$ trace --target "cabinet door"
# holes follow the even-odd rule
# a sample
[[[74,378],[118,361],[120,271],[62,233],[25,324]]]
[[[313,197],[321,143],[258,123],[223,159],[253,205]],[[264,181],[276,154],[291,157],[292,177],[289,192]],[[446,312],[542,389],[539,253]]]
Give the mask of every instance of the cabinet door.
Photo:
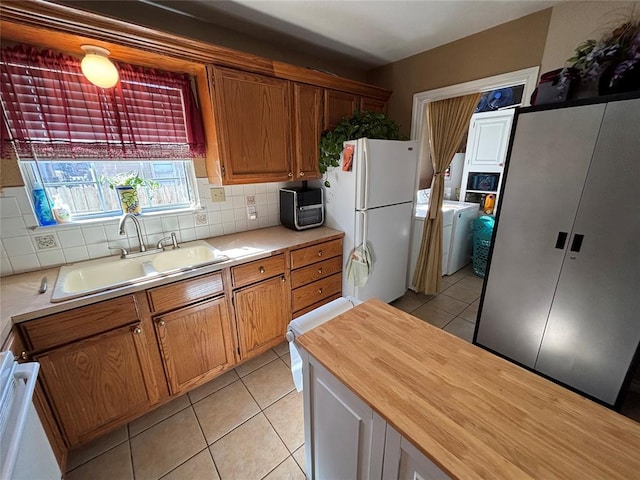
[[[362,97],[360,103],[360,111],[367,111],[381,113],[386,113],[387,106],[387,102],[377,99],[365,97]]]
[[[518,117],[513,145],[508,165],[502,205],[495,229],[493,251],[490,259],[484,295],[481,303],[476,342],[531,368],[534,366],[546,324],[566,248],[554,248],[560,232],[570,232],[575,216],[604,109],[603,104],[572,108],[530,112]]]
[[[113,426],[148,410],[158,399],[158,391],[152,373],[145,335],[139,324],[117,328],[109,332],[64,346],[35,357],[41,366],[41,377],[57,418],[70,446],[76,445],[99,435]]]
[[[282,275],[234,292],[234,300],[240,351],[242,359],[255,355],[284,340],[284,336],[291,317],[290,302],[290,287],[286,277]]]
[[[281,79],[216,67],[214,71],[218,134],[221,144],[221,150],[225,169],[224,174],[225,181],[230,184],[264,182],[288,180],[293,175],[291,169],[291,110],[289,82]]]
[[[637,195],[637,184],[640,177],[640,124],[639,119],[640,99],[611,103],[607,105],[573,230],[569,239],[569,249],[565,257],[536,366],[537,370],[611,405],[615,403],[640,340],[640,265],[638,249],[640,234],[640,210]],[[574,241],[582,236],[580,249]]]
[[[491,166],[496,167],[503,167],[506,156],[515,109],[509,109],[501,111],[477,113],[472,116],[467,144],[467,151],[465,160],[471,168]]]
[[[408,441],[400,435],[397,431],[387,424],[386,427],[385,444],[382,480],[446,480],[450,478]]]
[[[162,354],[162,359],[172,395],[178,394],[192,386],[213,377],[234,363],[233,346],[225,298],[221,297],[163,315],[154,319],[156,331]]]
[[[333,129],[343,117],[349,117],[358,110],[359,102],[359,97],[353,94],[337,91],[325,89],[324,106],[324,119],[323,130]]]
[[[307,356],[309,362],[303,366],[303,373],[308,376],[304,384],[305,418],[305,448],[307,448],[307,472],[311,474],[310,478],[321,480],[328,479],[343,479],[364,480],[381,478],[384,441],[385,421],[366,404],[311,357]]]
[[[294,94],[294,117],[295,123],[294,132],[295,136],[294,177],[301,180],[320,177],[318,164],[319,158],[319,146],[322,123],[322,88],[301,84],[294,84],[293,88]]]

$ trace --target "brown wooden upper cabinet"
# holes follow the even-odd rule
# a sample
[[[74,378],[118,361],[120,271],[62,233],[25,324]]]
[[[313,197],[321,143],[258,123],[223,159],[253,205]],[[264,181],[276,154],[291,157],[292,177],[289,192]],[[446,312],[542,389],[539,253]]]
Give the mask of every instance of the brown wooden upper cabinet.
[[[224,183],[231,184],[282,181],[293,177],[291,157],[291,108],[290,81],[242,71],[218,67],[213,67],[213,84],[212,89],[215,93],[214,108],[216,112],[216,125],[222,162]]]
[[[320,177],[318,164],[319,154],[319,145],[322,123],[323,89],[312,85],[295,83],[293,87],[294,99],[294,116],[295,126],[294,130],[295,142],[295,152],[293,170],[295,179],[300,180]]]
[[[324,92],[324,114],[323,131],[334,128],[342,118],[350,116],[359,109],[360,97],[354,94],[338,91],[326,89]]]
[[[362,97],[360,101],[360,111],[368,111],[380,113],[386,113],[387,103],[386,101],[374,98]]]
[[[215,124],[223,180],[223,184],[238,184],[312,179],[320,177],[318,165],[320,136],[323,131],[334,128],[343,117],[350,116],[358,110],[385,111],[386,101],[303,83],[213,65],[210,86],[214,101]]]

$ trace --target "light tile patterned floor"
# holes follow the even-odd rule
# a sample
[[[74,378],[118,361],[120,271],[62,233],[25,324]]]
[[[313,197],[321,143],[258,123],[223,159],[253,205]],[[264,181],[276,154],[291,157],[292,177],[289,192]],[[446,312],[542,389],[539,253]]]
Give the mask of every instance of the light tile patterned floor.
[[[96,480],[180,480],[184,479],[197,480],[304,479],[304,440],[302,394],[295,391],[289,367],[288,345],[284,343],[261,355],[113,432],[71,453],[69,458],[67,480],[91,479]]]
[[[284,343],[115,431],[71,453],[66,480],[121,480],[261,480],[304,479],[304,443],[302,395],[295,391],[291,377],[288,345]],[[450,276],[443,277],[443,288],[439,295],[429,296],[409,291],[392,305],[468,341],[472,340],[483,279],[474,276],[469,266]],[[622,412],[640,422],[640,394],[633,392]]]

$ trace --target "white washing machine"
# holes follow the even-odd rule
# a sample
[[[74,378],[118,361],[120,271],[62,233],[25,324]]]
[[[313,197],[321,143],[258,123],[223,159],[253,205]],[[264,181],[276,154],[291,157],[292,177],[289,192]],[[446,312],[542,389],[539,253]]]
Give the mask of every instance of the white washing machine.
[[[473,227],[472,222],[479,214],[479,204],[444,200],[442,208],[449,207],[453,209],[453,217],[447,263],[443,262],[443,275],[451,275],[466,266],[470,261],[472,253]]]
[[[478,216],[479,204],[444,200],[442,208],[443,215],[442,268],[443,275],[451,275],[469,263],[472,252],[472,220]],[[412,235],[407,284],[411,290],[415,290],[412,280],[414,273],[422,239],[425,218],[428,210],[428,204],[416,204],[412,228]]]
[[[416,290],[412,282],[419,253],[424,227],[425,218],[428,211],[428,204],[420,204],[415,207],[414,218],[412,224],[412,229],[411,248],[410,252],[408,284],[411,290]],[[442,257],[443,273],[449,261],[451,238],[455,208],[443,205],[442,211],[443,215],[443,224]]]

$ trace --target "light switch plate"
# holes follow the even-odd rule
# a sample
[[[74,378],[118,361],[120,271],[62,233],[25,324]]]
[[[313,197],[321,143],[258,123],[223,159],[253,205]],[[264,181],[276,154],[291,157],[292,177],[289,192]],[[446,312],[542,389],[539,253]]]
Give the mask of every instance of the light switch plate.
[[[211,201],[214,202],[224,202],[226,199],[225,195],[225,191],[223,187],[220,187],[216,188],[212,188],[210,189]]]
[[[255,205],[250,205],[248,206],[247,207],[247,211],[248,219],[251,220],[256,220],[257,218],[257,209]]]

